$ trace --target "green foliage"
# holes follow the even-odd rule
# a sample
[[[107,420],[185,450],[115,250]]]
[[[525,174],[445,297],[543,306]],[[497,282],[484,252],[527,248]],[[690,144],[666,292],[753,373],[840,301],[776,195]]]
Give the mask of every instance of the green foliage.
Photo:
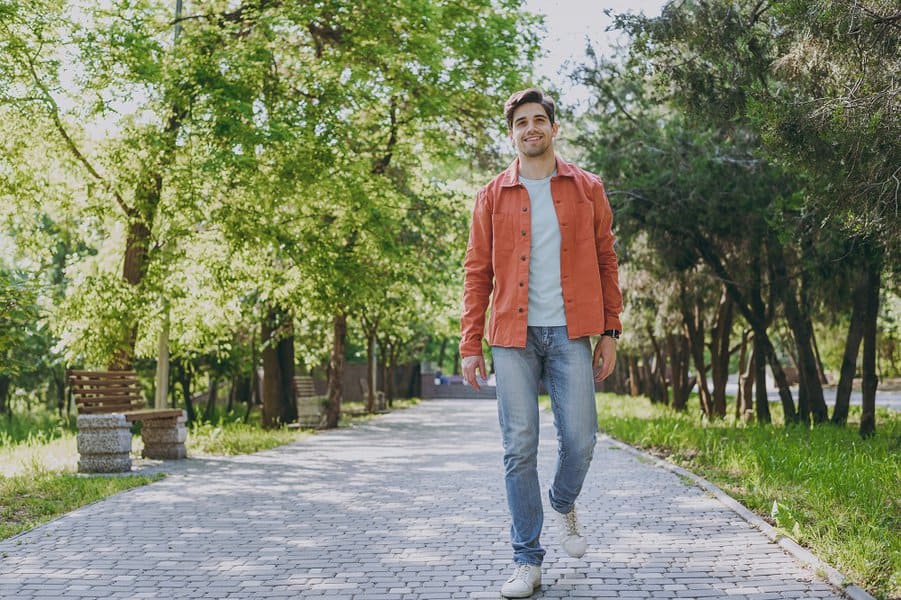
[[[55,281],[38,302],[46,307],[51,339],[70,364],[104,368],[124,351],[134,350],[138,361],[154,357],[166,321],[173,358],[225,373],[248,372],[261,321],[270,306],[284,306],[299,319],[298,356],[310,367],[327,355],[330,317],[344,310],[354,319],[375,318],[396,343],[415,349],[432,320],[443,319],[453,308],[465,219],[464,201],[443,182],[447,164],[470,166],[502,129],[498,110],[507,94],[521,86],[537,53],[536,18],[523,11],[519,0],[468,0],[453,3],[355,2],[265,4],[253,9],[224,2],[186,6],[176,39],[170,3],[153,0],[118,0],[73,11],[63,2],[1,3],[0,57],[0,217],[14,235],[9,254]],[[30,225],[34,215],[51,226],[43,231]],[[60,253],[47,252],[64,239]]]
[[[897,576],[901,569],[901,464],[898,460],[901,415],[885,408],[877,411],[881,429],[875,436],[862,442],[855,428],[827,426],[807,429],[796,426],[787,428],[724,421],[710,422],[701,419],[695,405],[681,414],[643,399],[602,394],[599,398],[599,424],[613,437],[663,455],[715,483],[761,516],[769,517],[818,556],[879,597],[894,597],[901,589]],[[770,407],[776,423],[782,418],[779,405]],[[860,407],[852,407],[850,420],[860,419]]]
[[[895,225],[898,202],[896,171],[901,153],[901,123],[896,106],[897,80],[901,57],[892,3],[878,1],[849,4],[840,0],[794,1],[771,4],[744,1],[686,2],[668,4],[659,18],[620,15],[615,22],[633,36],[633,53],[642,60],[666,95],[694,117],[750,125],[773,153],[818,184],[806,197],[807,204],[822,211],[818,221],[835,223],[853,236],[874,239],[891,254],[898,252],[899,228]]]
[[[204,455],[229,455],[246,454],[272,448],[302,439],[308,433],[298,430],[282,429],[261,429],[259,422],[244,423],[233,415],[228,415],[215,423],[204,423],[196,422],[191,425],[186,445],[189,455],[193,456]]]

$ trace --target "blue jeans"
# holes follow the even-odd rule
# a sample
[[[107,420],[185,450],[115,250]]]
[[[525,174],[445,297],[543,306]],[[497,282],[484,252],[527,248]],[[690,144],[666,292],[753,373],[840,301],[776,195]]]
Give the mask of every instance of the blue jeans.
[[[559,513],[567,513],[572,509],[588,471],[596,442],[597,422],[591,346],[589,338],[568,339],[566,326],[553,327],[528,327],[526,348],[491,347],[496,376],[499,422],[503,438],[506,493],[512,519],[511,536],[515,562],[541,565],[545,552],[540,543],[540,535],[543,524],[543,513],[537,469],[537,454],[539,438],[539,381],[543,382],[550,395],[558,442],[558,449],[555,476],[549,491],[550,506]]]

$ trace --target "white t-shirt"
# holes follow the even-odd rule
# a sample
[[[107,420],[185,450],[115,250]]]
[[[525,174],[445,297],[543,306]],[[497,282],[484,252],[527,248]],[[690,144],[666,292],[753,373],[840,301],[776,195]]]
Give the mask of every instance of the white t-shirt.
[[[551,194],[551,178],[557,175],[556,170],[549,176],[539,180],[526,179],[520,176],[519,181],[527,188],[531,205],[531,240],[528,287],[528,326],[561,326],[566,324],[560,274],[561,236],[558,221]]]

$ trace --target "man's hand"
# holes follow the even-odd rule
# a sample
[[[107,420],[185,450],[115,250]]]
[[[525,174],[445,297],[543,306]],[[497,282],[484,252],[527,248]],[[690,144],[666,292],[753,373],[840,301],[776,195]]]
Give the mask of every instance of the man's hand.
[[[599,382],[604,380],[610,376],[614,369],[616,360],[616,340],[610,336],[601,336],[594,349],[593,364],[595,375],[595,380]]]
[[[462,359],[462,370],[465,381],[476,390],[480,390],[480,386],[477,379],[476,374],[477,370],[479,371],[483,380],[487,379],[487,370],[483,356],[467,356]]]

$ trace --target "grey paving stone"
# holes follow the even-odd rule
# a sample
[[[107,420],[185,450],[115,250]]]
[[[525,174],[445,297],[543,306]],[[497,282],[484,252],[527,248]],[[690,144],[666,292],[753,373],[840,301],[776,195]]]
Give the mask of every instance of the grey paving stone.
[[[324,432],[287,446],[248,456],[143,463],[172,473],[163,481],[121,493],[0,544],[0,599],[9,598],[277,598],[377,600],[437,600],[445,598],[499,598],[498,588],[510,573],[509,525],[503,482],[502,450],[494,401],[441,400],[380,417],[349,430]],[[548,517],[542,538],[547,548],[542,586],[533,598],[821,598],[836,600],[842,596],[712,497],[669,472],[601,440],[580,501],[580,515],[591,546],[581,561],[569,558],[556,546],[556,522]],[[553,474],[556,441],[550,414],[543,414],[539,470],[544,491]]]

